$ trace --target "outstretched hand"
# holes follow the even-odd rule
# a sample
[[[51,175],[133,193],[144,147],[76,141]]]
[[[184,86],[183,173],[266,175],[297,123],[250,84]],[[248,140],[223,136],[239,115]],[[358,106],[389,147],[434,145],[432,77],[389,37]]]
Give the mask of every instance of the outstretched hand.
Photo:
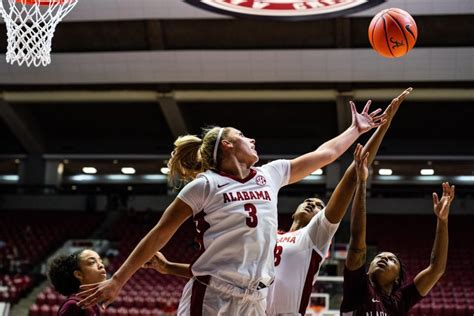
[[[168,272],[166,268],[168,261],[164,255],[160,252],[157,252],[150,260],[143,265],[143,268],[153,269],[163,274],[167,274]]]
[[[387,120],[391,120],[394,116],[402,102],[403,102],[413,89],[412,87],[408,88],[401,94],[392,100],[390,104],[386,109],[386,110],[383,112],[387,114]]]
[[[364,154],[363,153],[363,147],[361,144],[357,144],[354,154],[355,170],[356,168],[357,177],[358,181],[366,181],[368,178],[368,161],[369,151]]]
[[[386,118],[387,116],[386,112],[378,116],[376,115],[382,111],[380,108],[370,113],[368,112],[371,104],[371,99],[366,104],[364,108],[361,113],[358,113],[354,102],[350,101],[352,116],[352,126],[354,126],[360,134],[364,133],[370,130],[386,123],[387,122]]]
[[[443,191],[443,196],[439,200],[437,193],[433,193],[433,202],[434,212],[437,217],[441,220],[447,220],[449,213],[450,209],[450,205],[454,198],[455,192],[455,185],[450,186],[448,182],[442,183]]]
[[[79,286],[81,291],[77,294],[82,300],[77,304],[84,308],[88,308],[97,304],[100,304],[103,309],[104,309],[109,305],[116,299],[119,294],[122,287],[116,279],[110,277],[110,279],[103,281],[99,283],[83,285]]]

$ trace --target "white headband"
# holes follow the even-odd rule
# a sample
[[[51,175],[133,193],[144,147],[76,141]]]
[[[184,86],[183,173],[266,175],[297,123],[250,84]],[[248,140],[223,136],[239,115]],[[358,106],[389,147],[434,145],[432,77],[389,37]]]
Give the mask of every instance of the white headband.
[[[214,148],[213,155],[213,159],[216,164],[217,164],[217,154],[219,145],[224,128],[220,128],[219,133],[218,131],[218,136],[217,136]]]

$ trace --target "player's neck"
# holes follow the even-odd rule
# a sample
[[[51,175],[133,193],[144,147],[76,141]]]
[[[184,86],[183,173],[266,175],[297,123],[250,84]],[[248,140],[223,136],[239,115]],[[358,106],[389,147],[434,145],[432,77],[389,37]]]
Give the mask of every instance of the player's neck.
[[[381,282],[376,282],[370,278],[369,279],[373,287],[377,289],[380,293],[381,292],[386,295],[391,295],[391,294],[393,290],[393,284],[391,283],[384,284]]]
[[[225,159],[227,160],[223,161],[219,167],[219,171],[237,178],[244,179],[249,175],[251,171],[251,167],[244,163],[239,162],[235,159]]]
[[[292,232],[300,229],[304,227],[304,226],[299,220],[295,219],[294,220],[290,228],[289,232]]]

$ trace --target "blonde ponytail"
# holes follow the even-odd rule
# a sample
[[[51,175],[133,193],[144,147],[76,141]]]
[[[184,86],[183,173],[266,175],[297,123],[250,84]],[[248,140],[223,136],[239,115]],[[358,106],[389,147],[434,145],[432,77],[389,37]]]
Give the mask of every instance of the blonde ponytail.
[[[187,136],[182,136],[177,139],[174,144],[175,148],[168,163],[170,171],[169,175],[172,183],[183,181],[186,182],[195,178],[198,173],[202,172],[202,167],[199,151],[202,141],[200,138],[194,135],[185,135]]]
[[[222,129],[220,140],[217,139],[221,130],[221,127],[210,127],[203,130],[203,139],[193,135],[180,136],[174,143],[175,147],[171,158],[168,163],[168,166],[170,170],[170,181],[174,184],[179,186],[180,182],[187,182],[192,180],[200,173],[210,169],[217,169],[218,161],[220,161],[220,149],[219,145],[220,141],[226,137],[228,133],[227,128]],[[214,151],[217,145],[217,161],[214,160]]]

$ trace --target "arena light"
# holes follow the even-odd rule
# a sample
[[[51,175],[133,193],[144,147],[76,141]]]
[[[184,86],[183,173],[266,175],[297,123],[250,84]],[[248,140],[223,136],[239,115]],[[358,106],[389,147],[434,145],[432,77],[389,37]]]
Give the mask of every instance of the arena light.
[[[80,182],[85,181],[94,181],[96,178],[96,176],[90,175],[75,175],[70,177],[70,178],[72,181],[76,181]]]
[[[320,184],[324,183],[325,177],[321,175],[317,175],[311,174],[302,179],[299,183],[302,184]]]
[[[97,173],[97,169],[93,167],[83,167],[82,169],[83,173],[88,174],[95,174]]]
[[[136,170],[134,168],[130,167],[124,167],[120,169],[123,174],[129,175],[137,173],[136,172]]]
[[[105,176],[106,179],[114,181],[123,181],[130,180],[132,176],[120,174],[111,174],[113,175],[109,175]]]
[[[168,167],[163,167],[160,169],[161,173],[162,173],[166,175],[169,174],[170,170]]]
[[[167,180],[169,178],[165,175],[161,174],[147,174],[149,175],[144,175],[143,178],[144,180],[151,181],[163,182],[164,184]]]
[[[458,176],[455,178],[457,181],[466,182],[474,182],[474,175],[461,175],[463,176]]]
[[[381,168],[383,169],[379,169],[378,173],[380,174],[378,175],[387,176],[391,176],[393,172],[392,173],[392,169],[387,169]]]
[[[396,175],[385,175],[383,176],[377,176],[376,179],[378,180],[390,182],[388,181],[399,181],[403,179],[402,176]]]
[[[444,180],[442,179],[444,178],[440,176],[428,175],[422,175],[424,176],[419,176],[415,177],[416,180],[429,182],[430,181],[435,182]]]
[[[1,175],[1,180],[7,181],[10,182],[15,182],[19,181],[19,176],[17,175],[3,175],[2,177]]]
[[[323,174],[323,170],[322,169],[318,169],[310,174],[315,175],[322,175]]]
[[[421,175],[425,176],[429,176],[434,175],[434,169],[421,169],[420,172]]]

